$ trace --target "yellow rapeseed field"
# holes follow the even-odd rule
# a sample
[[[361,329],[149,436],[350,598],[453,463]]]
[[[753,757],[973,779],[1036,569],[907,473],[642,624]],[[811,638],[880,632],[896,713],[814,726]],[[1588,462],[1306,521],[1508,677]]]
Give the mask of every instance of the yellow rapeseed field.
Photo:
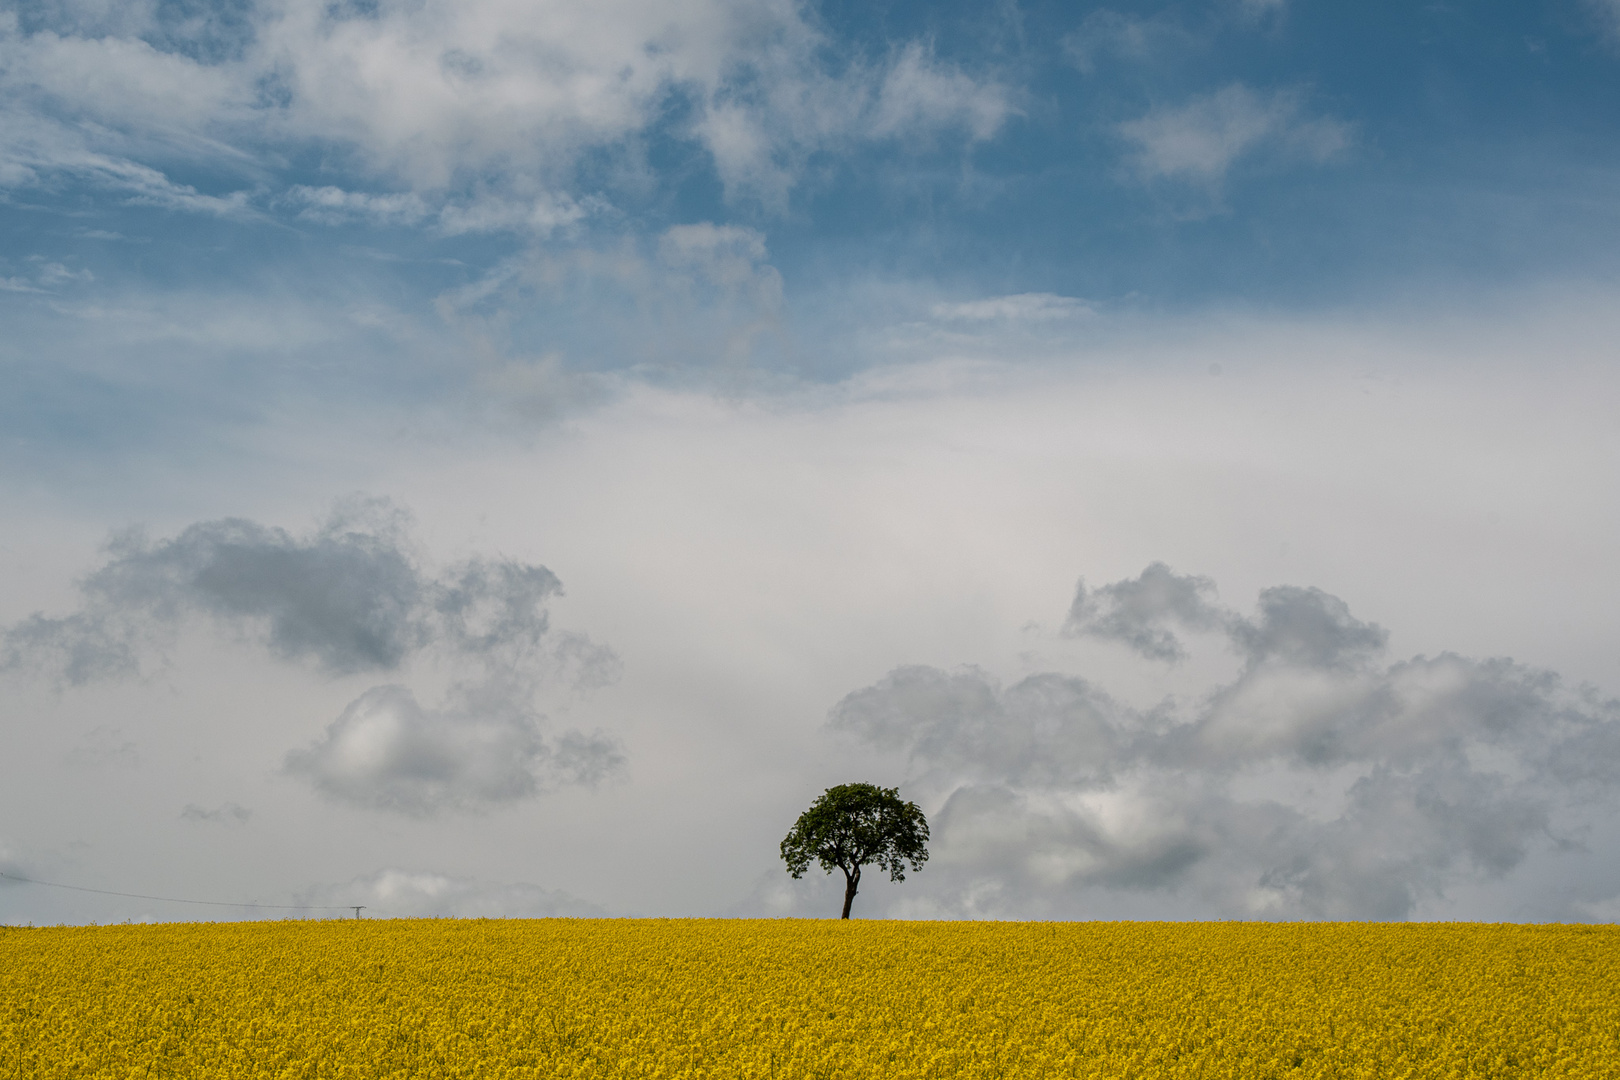
[[[761,1078],[1060,1077],[1583,1077],[1620,1078],[1620,930],[1610,927],[1452,924],[960,923],[705,920],[347,921],[0,929],[0,1078],[757,1077]]]

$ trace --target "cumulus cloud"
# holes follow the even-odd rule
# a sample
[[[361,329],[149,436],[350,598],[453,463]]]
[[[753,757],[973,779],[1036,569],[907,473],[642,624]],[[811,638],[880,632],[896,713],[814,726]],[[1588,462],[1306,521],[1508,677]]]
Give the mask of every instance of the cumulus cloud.
[[[1344,602],[1316,588],[1277,586],[1261,591],[1257,615],[1250,619],[1217,603],[1214,582],[1204,577],[1177,574],[1164,563],[1154,562],[1139,575],[1089,592],[1083,580],[1078,585],[1062,633],[1115,641],[1148,658],[1176,663],[1187,654],[1175,630],[1224,633],[1252,665],[1272,661],[1302,668],[1328,668],[1357,665],[1376,655],[1388,639],[1386,630],[1354,618]]]
[[[1371,658],[1384,647],[1388,635],[1381,627],[1354,619],[1344,601],[1314,588],[1279,586],[1261,591],[1258,617],[1253,620],[1232,620],[1228,626],[1233,638],[1253,663],[1275,660],[1302,668],[1328,668],[1354,665]]]
[[[457,918],[499,918],[602,917],[604,909],[565,892],[525,883],[496,883],[456,877],[437,872],[394,868],[385,868],[346,883],[317,886],[300,895],[299,902],[317,906],[365,905],[365,917],[398,918],[448,917]]]
[[[7,180],[12,184],[45,183],[52,171],[75,170],[89,179],[146,192],[178,208],[226,210],[246,195],[205,195],[166,180],[141,152],[111,153],[108,146],[142,144],[210,161],[258,161],[260,147],[322,146],[344,167],[401,185],[403,193],[364,197],[324,187],[297,193],[309,216],[408,218],[417,211],[405,192],[440,199],[450,191],[478,191],[531,213],[501,216],[505,226],[548,218],[538,207],[565,199],[585,159],[639,160],[639,143],[673,114],[684,117],[680,132],[706,148],[729,191],[777,201],[809,154],[863,140],[902,138],[956,129],[972,140],[991,136],[1014,109],[1002,84],[939,60],[920,42],[900,42],[882,62],[833,65],[826,35],[790,0],[687,0],[535,5],[504,0],[426,0],[417,3],[335,4],[320,0],[271,0],[201,15],[190,5],[134,3],[115,16],[101,6],[64,5],[0,17],[0,88],[51,136],[54,151],[23,155]],[[446,218],[491,220],[484,202],[476,213],[446,211]]]
[[[561,592],[561,583],[547,567],[506,559],[470,558],[432,572],[414,547],[407,514],[383,500],[355,499],[341,506],[328,520],[304,536],[239,518],[198,523],[163,541],[128,532],[111,541],[104,563],[81,580],[82,609],[56,618],[38,612],[2,631],[0,670],[29,671],[71,686],[140,673],[148,656],[161,654],[186,622],[201,619],[290,663],[303,663],[328,676],[405,671],[414,660],[429,660],[460,676],[438,707],[424,707],[406,685],[378,685],[357,697],[313,744],[287,754],[283,768],[337,801],[421,817],[443,811],[480,811],[567,784],[595,784],[623,766],[618,744],[602,733],[552,732],[533,702],[548,683],[585,691],[613,683],[620,673],[617,655],[580,633],[551,631],[546,604]]]
[[[1190,703],[1169,699],[1154,708],[1127,707],[1087,680],[1058,673],[1035,674],[1006,687],[980,669],[901,668],[837,704],[829,722],[871,746],[905,752],[939,796],[931,890],[911,898],[911,914],[1004,915],[1081,914],[1098,895],[1167,893],[1202,904],[1210,914],[1241,917],[1400,918],[1460,883],[1500,878],[1538,850],[1557,850],[1620,791],[1620,703],[1563,684],[1555,675],[1503,659],[1475,660],[1450,653],[1387,663],[1383,629],[1355,618],[1341,600],[1319,590],[1287,586],[1265,589],[1253,616],[1216,606],[1213,583],[1154,564],[1136,578],[1077,594],[1070,631],[1112,638],[1157,661],[1184,655],[1168,624],[1216,632],[1245,661],[1236,678]]]
[[[1148,566],[1138,578],[1111,584],[1089,593],[1083,580],[1079,583],[1064,626],[1064,634],[1086,635],[1117,641],[1152,659],[1175,661],[1185,656],[1182,646],[1170,627],[1175,625],[1194,630],[1211,630],[1226,622],[1227,615],[1213,603],[1214,583],[1207,578],[1177,575],[1164,564],[1156,562]]]
[[[622,767],[624,758],[616,743],[604,735],[567,732],[547,740],[540,715],[522,706],[526,695],[507,686],[458,687],[446,708],[424,709],[405,686],[374,687],[350,704],[312,746],[288,753],[284,766],[289,773],[309,780],[318,791],[336,800],[359,806],[423,817],[444,810],[478,811],[531,796],[549,787],[567,784],[594,784]]]
[[[549,627],[545,604],[562,589],[557,577],[542,565],[474,557],[431,574],[415,551],[408,534],[408,516],[383,500],[356,500],[340,507],[327,521],[305,536],[240,518],[195,523],[172,538],[154,541],[136,531],[119,534],[107,545],[105,562],[81,581],[82,609],[56,618],[38,612],[4,630],[0,670],[28,667],[45,670],[71,685],[139,671],[142,654],[163,643],[187,618],[203,617],[260,643],[281,660],[309,662],[331,675],[394,670],[416,652],[437,650],[511,662],[535,652]]]
[[[1241,84],[1233,84],[1210,94],[1196,97],[1179,106],[1159,108],[1119,126],[1120,134],[1135,147],[1133,166],[1145,178],[1171,178],[1204,182],[1219,181],[1239,158],[1262,152],[1322,164],[1350,147],[1352,135],[1350,126],[1334,118],[1308,116],[1301,93],[1291,90],[1259,92]]]
[[[1046,785],[1101,780],[1113,763],[1122,759],[1132,735],[1129,722],[1133,715],[1083,679],[1055,674],[1033,676],[1004,691],[989,675],[972,667],[950,673],[922,665],[897,668],[873,686],[847,695],[834,710],[835,725],[880,748],[905,750],[914,758],[957,775],[999,779],[1012,783]]]

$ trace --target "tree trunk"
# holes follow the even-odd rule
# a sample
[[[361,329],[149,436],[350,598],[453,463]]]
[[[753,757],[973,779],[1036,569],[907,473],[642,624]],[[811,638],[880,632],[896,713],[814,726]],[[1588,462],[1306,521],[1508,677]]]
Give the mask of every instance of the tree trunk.
[[[849,919],[853,901],[857,893],[860,875],[860,870],[858,866],[852,874],[846,870],[846,890],[841,919]]]

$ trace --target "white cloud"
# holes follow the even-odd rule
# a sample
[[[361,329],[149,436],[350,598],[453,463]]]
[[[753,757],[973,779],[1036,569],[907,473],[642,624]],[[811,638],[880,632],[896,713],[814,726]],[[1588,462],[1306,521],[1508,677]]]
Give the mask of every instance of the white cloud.
[[[451,203],[444,206],[439,215],[440,230],[448,235],[493,232],[509,229],[522,229],[543,236],[579,222],[600,205],[600,200],[590,198],[578,201],[565,194],[545,194],[521,200],[513,200],[490,196],[478,197],[464,203]]]
[[[939,63],[921,44],[913,43],[904,48],[884,76],[873,107],[870,128],[875,135],[888,136],[962,126],[977,140],[992,136],[1015,110],[1007,87],[977,80],[955,67]]]
[[[239,218],[260,216],[252,205],[253,191],[242,189],[219,195],[200,192],[196,187],[172,181],[163,171],[135,160],[142,150],[152,148],[139,140],[128,140],[90,126],[65,123],[11,106],[0,110],[0,188],[53,187],[67,180],[91,184],[117,193],[127,204],[152,206],[178,211]]]
[[[30,264],[27,276],[19,275],[0,278],[0,291],[27,293],[46,293],[67,285],[86,284],[95,280],[95,275],[88,269],[71,269],[62,263],[51,261],[39,256],[33,256],[26,261]]]
[[[1145,177],[1167,177],[1203,181],[1218,181],[1238,159],[1266,150],[1280,156],[1321,163],[1343,152],[1351,143],[1351,127],[1337,119],[1306,116],[1300,93],[1286,89],[1265,94],[1236,83],[1208,95],[1197,97],[1180,106],[1155,109],[1142,117],[1119,125],[1120,133],[1137,147],[1132,164]]]
[[[1061,43],[1065,54],[1075,67],[1086,74],[1094,73],[1100,60],[1109,57],[1120,57],[1139,62],[1160,58],[1166,54],[1186,50],[1196,43],[1195,36],[1176,19],[1164,13],[1145,19],[1107,9],[1099,9],[1088,14],[1078,27],[1063,38]]]
[[[88,148],[80,134],[61,129],[59,138],[42,140],[32,137],[36,132],[21,132],[5,126],[6,117],[0,117],[0,152],[7,159],[0,163],[0,188],[56,188],[67,180],[87,183],[116,193],[126,205],[142,205],[183,212],[234,218],[252,218],[261,216],[252,204],[255,193],[244,188],[218,195],[201,192],[194,186],[172,181],[161,171],[124,156],[97,152]]]
[[[1265,16],[1284,12],[1288,6],[1289,0],[1239,0],[1239,6],[1243,13],[1252,17]]]
[[[661,276],[662,288],[704,289],[738,301],[767,321],[778,315],[783,299],[783,284],[780,274],[769,262],[763,234],[753,229],[702,222],[671,227],[660,237],[657,250],[658,261],[674,274],[674,278]]]
[[[250,106],[251,96],[240,66],[233,64],[207,64],[177,52],[161,50],[123,29],[85,36],[46,30],[24,35],[14,14],[0,24],[0,82],[16,100],[41,100],[70,116],[110,125],[129,125],[143,131],[202,134],[208,124]]]
[[[930,313],[937,319],[957,321],[974,321],[1043,322],[1092,315],[1094,310],[1084,300],[1048,293],[1025,293],[992,297],[971,301],[934,304]]]
[[[669,371],[675,367],[737,375],[759,361],[768,348],[782,341],[783,278],[769,258],[764,234],[756,229],[703,221],[673,226],[644,241],[629,239],[609,245],[538,247],[505,261],[471,284],[439,295],[437,312],[471,338],[486,342],[512,311],[549,312],[541,354],[505,360],[489,349],[490,364],[480,375],[485,387],[496,392],[501,407],[527,415],[551,415],[560,402],[601,401],[615,384],[613,376],[591,374],[590,369],[603,367]]]
[[[1620,42],[1620,0],[1586,0],[1586,5],[1592,12],[1605,36],[1612,42]]]
[[[265,148],[319,144],[334,162],[435,202],[448,193],[477,191],[477,199],[448,199],[442,224],[449,232],[555,225],[575,219],[569,193],[577,163],[587,154],[636,158],[639,141],[664,119],[672,103],[692,110],[685,131],[709,150],[729,191],[775,203],[786,196],[808,154],[865,139],[902,138],[955,129],[977,140],[993,135],[1013,109],[1002,85],[940,62],[918,43],[902,44],[884,64],[854,64],[834,75],[823,58],[827,42],[790,0],[683,0],[675,4],[638,0],[536,5],[516,0],[443,0],[379,4],[365,11],[314,0],[278,0],[258,6],[235,28],[170,21],[157,7],[138,18],[63,17],[53,27],[24,34],[14,14],[0,24],[1,86],[38,125],[60,120],[59,141],[80,140],[78,152],[8,154],[10,184],[45,182],[50,171],[71,171],[179,209],[240,212],[243,196],[208,196],[167,181],[148,163],[151,148],[239,168]],[[413,203],[392,195],[364,197],[321,186],[295,194],[311,215],[421,220]]]
[[[863,139],[919,138],[953,130],[965,131],[974,140],[989,139],[1016,110],[1011,89],[994,79],[973,77],[956,66],[938,61],[922,44],[908,43],[879,65],[854,63],[837,79],[824,74],[814,59],[815,38],[807,37],[791,47],[780,46],[761,53],[743,93],[724,88],[693,126],[713,155],[727,190],[757,198],[769,205],[781,204],[808,156],[819,150],[844,148]]]
[[[61,263],[41,261],[35,274],[42,285],[50,286],[71,283],[87,283],[94,280],[94,274],[87,269],[72,270]]]
[[[421,197],[412,192],[380,194],[350,191],[333,186],[313,187],[296,184],[286,192],[284,200],[290,204],[302,206],[299,217],[327,223],[338,223],[360,219],[368,220],[381,224],[409,225],[418,223],[430,213]]]

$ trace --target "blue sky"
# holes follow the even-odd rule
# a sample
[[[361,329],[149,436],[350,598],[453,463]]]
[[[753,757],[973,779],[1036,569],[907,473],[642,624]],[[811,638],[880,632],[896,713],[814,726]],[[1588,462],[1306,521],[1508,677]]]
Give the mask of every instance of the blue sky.
[[[9,281],[47,293],[12,293],[13,318],[37,317],[45,296],[104,296],[130,289],[331,297],[416,305],[473,281],[542,238],[511,219],[516,202],[547,202],[547,248],[643,246],[670,227],[701,222],[758,230],[787,286],[789,319],[854,276],[919,285],[951,296],[1043,292],[1164,311],[1221,303],[1294,310],[1401,301],[1415,291],[1452,303],[1550,279],[1612,273],[1615,80],[1614,16],[1600,5],[1226,5],[1078,9],[1071,6],[899,5],[773,11],[763,28],[729,26],[733,49],[693,80],[652,69],[635,88],[564,106],[538,100],[517,105],[510,133],[492,121],[470,147],[446,130],[480,109],[478,95],[450,81],[418,129],[374,99],[343,110],[292,97],[284,67],[320,38],[340,66],[338,26],[283,28],[274,43],[250,4],[224,15],[205,5],[133,6],[113,20],[73,5],[19,5],[9,36],[13,168],[4,211]],[[621,366],[614,347],[532,327],[521,345],[542,351],[562,343],[580,367]],[[717,135],[699,130],[722,109],[771,143],[716,159]],[[106,51],[122,70],[99,86],[74,77]],[[576,60],[589,65],[648,47],[632,35]],[[445,207],[483,207],[478,230],[433,220]],[[374,92],[414,76],[419,56],[374,75]],[[408,18],[356,17],[349,22],[409,34]],[[501,71],[514,94],[536,89],[517,65]],[[799,358],[794,372],[823,378],[825,361]],[[788,54],[761,65],[761,42]],[[326,68],[302,73],[315,93]]]
[[[1612,9],[1570,1],[1527,5],[1194,4],[1082,9],[1069,5],[933,5],[693,7],[689,16],[715,47],[669,46],[621,86],[568,87],[574,101],[545,100],[557,88],[468,16],[438,57],[407,43],[430,25],[391,5],[310,26],[274,19],[274,6],[143,5],[15,5],[7,38],[10,157],[4,219],[9,282],[8,316],[55,339],[86,330],[56,307],[136,293],[379,305],[391,318],[483,280],[523,252],[651,250],[668,228],[701,223],[756,231],[784,285],[780,322],[795,340],[816,339],[852,277],[950,298],[1045,292],[1115,309],[1175,312],[1221,305],[1299,312],[1373,305],[1493,303],[1500,292],[1613,274],[1616,42]],[[705,362],[523,312],[504,345],[527,353],[561,352],[569,368]],[[685,8],[569,56],[584,76],[612,79],[611,64],[645,57]],[[331,101],[349,49],[374,48],[398,46],[342,106]],[[765,357],[795,376],[820,379],[849,373],[814,348]],[[385,96],[422,77],[440,82],[417,115],[393,115]],[[582,274],[566,305],[630,301],[600,275]],[[496,121],[478,78],[518,100]]]
[[[819,911],[772,866],[778,819],[854,768],[915,787],[942,822],[938,883],[871,900],[889,914],[1610,918],[1620,911],[1611,839],[1594,812],[1620,783],[1570,766],[1571,746],[1608,747],[1619,680],[1607,539],[1619,520],[1612,350],[1620,222],[1620,8],[1608,0],[1428,5],[1255,0],[1168,4],[796,4],[789,0],[60,2],[0,5],[0,506],[8,523],[0,595],[5,722],[24,746],[0,809],[0,868],[128,892],[393,899],[398,911],[709,913]],[[1145,731],[1167,714],[1182,733],[1061,778],[1039,773],[1013,743],[1064,761],[1101,731]],[[729,813],[721,790],[751,807],[696,860],[736,867],[731,877],[694,876],[670,839]],[[170,917],[166,909],[65,908],[6,887],[4,918]],[[1448,806],[1396,851],[1374,806]],[[1399,723],[1367,726],[1367,702],[1400,698]],[[1059,722],[1028,712],[1056,678]],[[662,865],[654,894],[621,866]],[[1554,714],[1567,722],[1553,743],[1528,734]],[[526,835],[537,853],[512,864],[501,853]],[[118,814],[63,815],[63,797]],[[1512,700],[1512,739],[1489,723]],[[524,592],[544,568],[562,591]],[[1473,733],[1447,743],[1441,713]],[[368,633],[398,647],[353,652]],[[1479,849],[1479,821],[1506,839]]]

